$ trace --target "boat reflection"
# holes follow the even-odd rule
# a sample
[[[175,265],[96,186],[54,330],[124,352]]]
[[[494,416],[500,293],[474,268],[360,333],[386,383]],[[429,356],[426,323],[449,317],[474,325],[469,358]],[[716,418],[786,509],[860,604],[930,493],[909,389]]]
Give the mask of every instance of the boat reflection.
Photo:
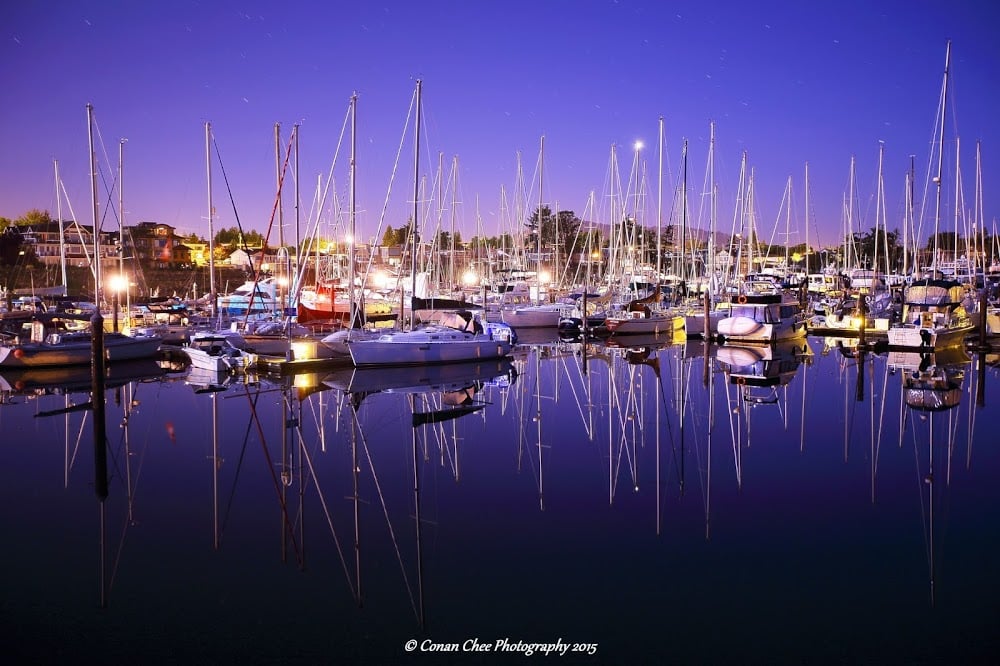
[[[777,402],[777,388],[789,385],[804,359],[808,359],[812,354],[810,346],[802,340],[797,340],[768,345],[741,346],[726,344],[716,349],[716,360],[728,379],[729,383],[743,387],[742,398],[747,402],[760,404]]]
[[[947,496],[939,498],[940,490],[936,488],[942,475],[946,489],[950,489],[956,443],[956,423],[961,418],[954,410],[961,405],[965,375],[972,360],[960,346],[922,353],[910,352],[890,352],[888,363],[890,369],[902,373],[902,401],[909,408],[912,446],[918,475],[917,483],[921,509],[927,558],[930,603],[933,607],[936,602],[937,554],[935,514],[941,507],[936,505],[947,500]],[[971,463],[971,437],[968,452],[967,464]],[[970,418],[975,413],[969,409]]]
[[[971,359],[961,347],[954,347],[928,353],[904,352],[890,352],[888,361],[891,369],[901,371],[904,403],[910,408],[921,411],[945,411],[958,406],[962,397],[964,380],[967,368],[971,363]]]
[[[41,367],[11,368],[0,370],[0,393],[7,397],[18,395],[25,396],[61,395],[90,392],[93,387],[92,370],[90,366],[45,366]],[[107,364],[105,368],[104,387],[109,388],[121,387],[133,381],[152,380],[166,375],[167,371],[153,359],[140,359],[132,361],[122,361],[115,364]]]
[[[464,394],[471,389],[474,393],[476,385],[485,382],[510,381],[515,374],[514,363],[509,357],[480,362],[470,362],[435,365],[339,369],[328,374],[322,379],[322,383],[328,387],[358,396],[378,392],[414,393],[435,392]]]

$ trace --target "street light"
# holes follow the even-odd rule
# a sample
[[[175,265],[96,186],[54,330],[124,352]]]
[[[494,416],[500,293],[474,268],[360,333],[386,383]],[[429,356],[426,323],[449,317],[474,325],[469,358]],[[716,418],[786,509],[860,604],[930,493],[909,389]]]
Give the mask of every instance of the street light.
[[[119,296],[120,292],[127,289],[128,285],[128,278],[122,274],[118,274],[110,277],[108,285],[112,292],[112,331],[116,333],[119,332],[118,319],[118,314]]]

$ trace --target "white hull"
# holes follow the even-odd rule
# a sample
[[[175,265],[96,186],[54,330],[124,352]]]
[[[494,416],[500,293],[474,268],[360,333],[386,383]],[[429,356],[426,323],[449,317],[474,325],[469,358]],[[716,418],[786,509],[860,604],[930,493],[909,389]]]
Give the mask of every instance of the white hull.
[[[245,352],[236,345],[233,340],[243,341],[240,335],[230,332],[221,332],[195,335],[189,346],[182,348],[190,360],[192,367],[213,373],[236,372],[256,362],[256,355]]]
[[[655,313],[647,316],[640,312],[634,312],[627,316],[608,317],[605,321],[605,325],[613,335],[645,334],[664,335],[673,335],[674,331],[681,330],[685,322],[683,317],[670,314]]]
[[[795,301],[787,300],[779,295],[741,295],[730,311],[730,315],[720,320],[717,326],[717,335],[727,341],[759,343],[771,343],[804,337],[807,332],[800,305]]]
[[[951,328],[933,327],[927,328],[911,324],[902,324],[890,328],[888,332],[888,343],[890,347],[921,349],[937,349],[962,345],[966,336],[973,332],[973,325],[969,325]]]
[[[50,336],[43,342],[29,342],[13,345],[0,345],[0,367],[38,367],[76,365],[90,365],[93,358],[90,332],[81,332]],[[156,338],[146,338],[132,337],[119,333],[105,333],[104,337],[105,359],[109,363],[154,357],[160,345],[160,340]]]
[[[384,334],[375,339],[352,339],[347,346],[355,365],[361,367],[387,365],[410,365],[448,363],[503,358],[511,353],[513,345],[509,338],[482,333],[474,333],[441,326],[429,326],[415,331]]]
[[[750,317],[737,317],[724,318],[718,322],[717,333],[727,341],[736,341],[766,343],[795,339],[806,336],[806,328],[802,321],[775,324],[769,323],[761,323]]]
[[[503,322],[514,328],[541,328],[546,327],[557,328],[564,306],[552,305],[540,305],[538,306],[527,306],[508,309],[501,309],[501,318]]]

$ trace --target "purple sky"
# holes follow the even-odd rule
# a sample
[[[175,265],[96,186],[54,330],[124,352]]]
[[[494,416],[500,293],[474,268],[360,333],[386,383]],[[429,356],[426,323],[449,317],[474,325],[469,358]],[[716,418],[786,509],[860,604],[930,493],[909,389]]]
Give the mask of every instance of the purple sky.
[[[857,156],[857,207],[865,230],[874,224],[879,141],[885,141],[885,200],[890,229],[900,227],[909,155],[916,156],[919,201],[926,177],[948,38],[952,40],[952,78],[946,151],[945,231],[954,227],[954,136],[961,135],[963,193],[971,217],[975,190],[975,142],[982,141],[986,225],[997,216],[997,110],[1000,106],[1000,10],[991,2],[657,2],[613,1],[397,2],[82,2],[7,2],[0,10],[0,82],[4,147],[0,155],[0,216],[15,218],[34,207],[56,213],[53,160],[58,159],[69,202],[81,222],[91,222],[85,105],[92,102],[107,159],[100,158],[109,185],[117,168],[119,138],[125,138],[125,222],[162,221],[186,233],[207,234],[204,122],[211,121],[242,224],[264,232],[275,198],[274,122],[281,122],[283,139],[301,122],[300,190],[303,234],[319,176],[330,171],[351,93],[359,92],[358,200],[360,236],[371,237],[387,204],[386,223],[400,227],[412,208],[412,146],[408,135],[392,192],[387,191],[416,79],[423,79],[426,124],[421,173],[433,180],[441,152],[448,177],[455,154],[459,164],[456,224],[465,239],[476,233],[476,198],[486,234],[498,231],[501,185],[513,206],[516,151],[521,151],[525,180],[533,180],[541,135],[545,135],[544,202],[583,215],[592,190],[600,210],[587,218],[606,218],[610,146],[616,143],[623,187],[628,184],[635,140],[645,142],[648,222],[655,223],[657,117],[666,119],[665,221],[669,212],[672,184],[679,184],[682,140],[689,140],[688,189],[695,218],[705,178],[710,120],[717,125],[716,160],[720,231],[731,231],[742,150],[754,169],[759,231],[766,237],[785,223],[780,204],[788,177],[793,181],[792,243],[805,241],[804,164],[810,163],[810,242],[830,244],[840,238],[851,156]],[[218,163],[213,166],[217,228],[236,224]],[[338,192],[346,207],[346,145],[334,170]],[[294,219],[290,177],[284,207],[286,223]]]

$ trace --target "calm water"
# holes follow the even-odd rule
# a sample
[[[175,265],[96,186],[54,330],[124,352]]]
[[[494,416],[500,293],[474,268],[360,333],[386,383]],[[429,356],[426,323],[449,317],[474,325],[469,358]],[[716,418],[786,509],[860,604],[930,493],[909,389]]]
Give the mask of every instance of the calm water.
[[[999,656],[1000,455],[994,404],[1000,395],[997,371],[974,358],[872,356],[859,360],[810,338],[807,348],[755,351],[690,344],[632,351],[553,343],[520,347],[512,364],[385,374],[307,375],[201,392],[180,372],[107,390],[108,498],[98,501],[92,412],[41,415],[87,401],[88,394],[8,396],[0,407],[2,441],[3,627],[19,663],[109,658],[112,663],[395,663],[519,659],[519,653],[429,654],[420,646],[535,643],[596,644],[596,654],[565,654],[561,660],[615,663],[986,663]]]

